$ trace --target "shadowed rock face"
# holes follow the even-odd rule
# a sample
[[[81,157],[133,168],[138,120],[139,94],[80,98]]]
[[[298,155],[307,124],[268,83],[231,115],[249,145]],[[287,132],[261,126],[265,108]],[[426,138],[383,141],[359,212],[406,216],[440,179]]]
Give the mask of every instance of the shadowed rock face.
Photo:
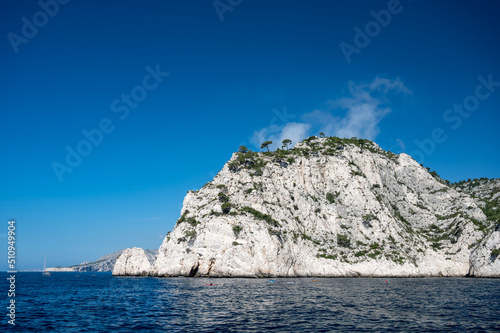
[[[491,257],[483,249],[498,248],[498,237],[493,233],[496,223],[487,219],[483,212],[468,194],[457,191],[405,154],[396,155],[382,150],[373,142],[363,140],[313,137],[298,144],[292,150],[267,153],[235,153],[213,180],[197,191],[190,191],[185,197],[180,219],[161,245],[156,262],[149,274],[157,276],[380,276],[465,276],[470,272],[474,274],[498,275],[498,266],[491,264]]]

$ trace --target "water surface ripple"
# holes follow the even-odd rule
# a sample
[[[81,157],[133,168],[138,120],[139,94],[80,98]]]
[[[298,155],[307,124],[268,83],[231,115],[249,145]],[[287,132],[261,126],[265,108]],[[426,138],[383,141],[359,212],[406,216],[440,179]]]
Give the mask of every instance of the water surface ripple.
[[[27,332],[108,332],[114,330],[124,332],[260,332],[268,331],[283,332],[321,332],[344,331],[371,332],[429,331],[449,332],[466,331],[500,332],[500,279],[437,278],[404,279],[387,279],[361,278],[316,279],[310,278],[290,279],[244,279],[170,278],[114,278],[108,273],[82,273],[78,276],[74,273],[54,273],[49,277],[44,277],[39,273],[18,273],[16,291],[16,330]],[[8,329],[6,316],[2,315],[0,331]],[[7,291],[6,274],[2,272],[1,289]],[[6,315],[7,297],[3,296],[2,307]]]

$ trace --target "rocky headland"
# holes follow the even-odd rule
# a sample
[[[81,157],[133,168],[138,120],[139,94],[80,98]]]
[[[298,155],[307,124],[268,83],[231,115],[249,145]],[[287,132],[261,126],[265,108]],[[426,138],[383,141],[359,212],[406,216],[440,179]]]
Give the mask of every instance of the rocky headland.
[[[168,233],[159,249],[155,263],[149,267],[145,262],[145,253],[135,250],[122,254],[114,270],[113,275],[241,277],[346,277],[369,276],[378,277],[475,276],[500,277],[500,270],[499,191],[500,180],[483,179],[478,185],[470,186],[466,182],[451,184],[404,153],[398,155],[383,150],[375,143],[367,140],[311,137],[297,144],[294,148],[260,153],[248,151],[243,147],[235,153],[213,180],[198,190],[187,192],[180,216],[172,232]]]
[[[103,256],[95,261],[91,262],[84,262],[80,264],[66,267],[50,267],[45,270],[53,272],[108,272],[113,271],[115,265],[118,258],[125,250],[120,250]],[[144,254],[152,266],[157,256],[158,250],[143,250]]]

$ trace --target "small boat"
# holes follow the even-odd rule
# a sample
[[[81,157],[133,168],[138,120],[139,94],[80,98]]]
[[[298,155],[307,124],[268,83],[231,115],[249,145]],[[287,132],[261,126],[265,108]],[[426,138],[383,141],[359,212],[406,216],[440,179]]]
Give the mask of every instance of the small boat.
[[[47,256],[45,253],[45,257],[43,270],[42,275],[45,276],[50,276],[51,274],[51,272],[47,271],[46,268],[46,262]]]

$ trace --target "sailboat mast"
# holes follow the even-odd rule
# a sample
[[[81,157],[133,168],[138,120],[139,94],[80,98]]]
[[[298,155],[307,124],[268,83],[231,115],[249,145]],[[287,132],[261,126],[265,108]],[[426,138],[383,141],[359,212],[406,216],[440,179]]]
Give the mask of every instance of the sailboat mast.
[[[50,276],[51,274],[50,272],[46,271],[46,260],[47,256],[45,253],[44,265],[42,275],[46,276]]]

